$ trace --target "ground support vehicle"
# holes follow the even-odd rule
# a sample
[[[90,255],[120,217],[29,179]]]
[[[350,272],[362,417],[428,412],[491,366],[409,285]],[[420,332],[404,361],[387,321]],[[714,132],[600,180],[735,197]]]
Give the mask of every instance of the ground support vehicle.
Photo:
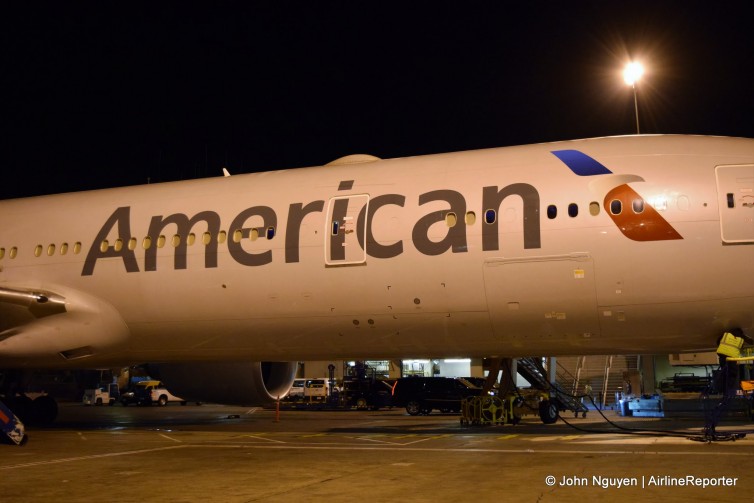
[[[137,405],[149,405],[156,404],[160,406],[164,406],[171,402],[178,402],[182,405],[186,405],[186,401],[174,395],[160,382],[157,384],[151,384],[143,386],[138,386],[135,391],[134,396]]]
[[[112,406],[119,397],[119,392],[116,384],[109,384],[98,388],[86,389],[83,396],[82,401],[84,405],[93,405],[100,406],[106,404]]]
[[[495,395],[470,396],[462,401],[461,418],[461,425],[516,424],[517,424],[524,415],[538,415],[544,424],[551,424],[556,422],[559,416],[559,408],[557,400],[552,398],[550,394],[537,389],[520,389],[515,392],[502,397]]]
[[[26,434],[24,425],[12,411],[0,400],[0,431],[13,443],[17,445],[24,445],[28,438]]]
[[[148,386],[156,386],[162,384],[157,380],[147,379],[145,380],[137,381],[129,386],[129,388],[120,395],[120,401],[123,406],[127,406],[130,404],[137,404],[137,390],[145,388]],[[138,393],[141,395],[142,392]]]

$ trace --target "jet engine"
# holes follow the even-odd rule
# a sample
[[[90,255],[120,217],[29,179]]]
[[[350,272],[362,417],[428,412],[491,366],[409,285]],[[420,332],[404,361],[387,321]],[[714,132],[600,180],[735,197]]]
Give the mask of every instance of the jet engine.
[[[272,403],[279,397],[285,396],[292,386],[297,368],[297,362],[239,362],[190,362],[149,364],[149,371],[152,376],[163,381],[171,392],[187,401],[198,402],[207,402],[231,405],[261,406]]]

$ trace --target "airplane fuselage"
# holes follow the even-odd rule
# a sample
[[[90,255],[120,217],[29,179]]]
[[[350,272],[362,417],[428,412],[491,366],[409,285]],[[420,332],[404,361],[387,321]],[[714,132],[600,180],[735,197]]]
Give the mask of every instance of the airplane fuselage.
[[[655,353],[712,348],[721,332],[731,326],[754,329],[754,205],[747,206],[754,184],[754,140],[710,137],[648,136],[607,138],[365,162],[0,201],[0,285],[9,306],[0,311],[0,367],[106,365],[161,361],[280,360],[430,356],[515,356],[553,354]]]

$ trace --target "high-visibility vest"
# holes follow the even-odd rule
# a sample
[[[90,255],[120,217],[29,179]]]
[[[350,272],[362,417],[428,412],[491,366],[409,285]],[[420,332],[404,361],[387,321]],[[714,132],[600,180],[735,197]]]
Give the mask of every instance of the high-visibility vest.
[[[744,342],[743,338],[735,336],[733,334],[726,332],[723,336],[717,349],[717,353],[731,358],[737,358],[741,356],[741,349]]]

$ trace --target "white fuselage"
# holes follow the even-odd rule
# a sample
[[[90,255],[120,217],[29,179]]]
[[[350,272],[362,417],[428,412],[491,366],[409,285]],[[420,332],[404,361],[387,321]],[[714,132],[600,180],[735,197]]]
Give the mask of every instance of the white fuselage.
[[[503,356],[663,352],[711,348],[723,330],[736,326],[751,331],[754,327],[754,205],[746,207],[746,193],[754,188],[754,140],[687,136],[644,136],[605,138],[318,167],[20,199],[0,202],[0,286],[13,301],[0,309],[0,366],[67,366],[86,356],[87,365],[200,360],[309,360],[339,358],[399,358],[417,356]],[[18,291],[57,295],[67,311],[37,318],[19,313]],[[552,152],[573,149],[603,164],[611,173],[577,174]],[[611,190],[619,186],[641,197],[624,203],[618,216]],[[657,232],[659,219],[671,230]]]

